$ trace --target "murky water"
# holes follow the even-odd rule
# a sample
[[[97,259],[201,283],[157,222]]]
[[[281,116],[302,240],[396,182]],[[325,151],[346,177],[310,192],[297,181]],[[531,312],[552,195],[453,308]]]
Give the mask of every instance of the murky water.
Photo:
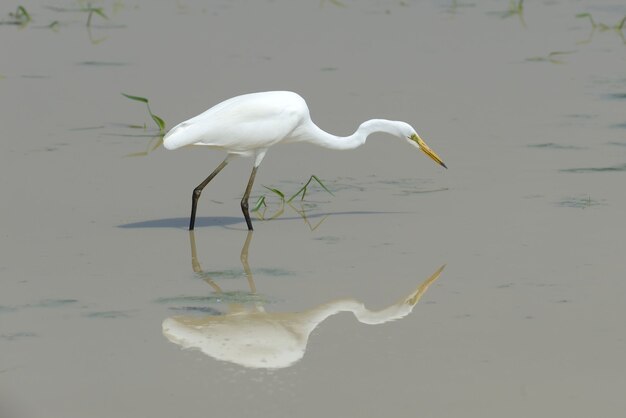
[[[625,272],[626,89],[624,32],[615,28],[626,14],[621,2],[564,1],[524,2],[521,10],[503,1],[468,2],[352,1],[173,2],[95,1],[90,22],[87,2],[23,2],[31,22],[0,25],[0,117],[4,134],[0,145],[1,235],[0,242],[0,417],[253,416],[296,417],[398,416],[402,417],[507,416],[619,417],[626,408]],[[248,236],[239,205],[252,161],[235,160],[207,187],[201,199],[195,234],[187,232],[191,191],[224,157],[200,148],[165,153],[144,104],[122,97],[121,92],[148,98],[151,110],[170,126],[238,93],[275,89],[295,90],[308,100],[314,121],[332,133],[349,134],[366,118],[381,117],[408,121],[443,158],[450,170],[443,170],[403,142],[378,134],[356,151],[336,152],[299,144],[271,149],[258,172],[252,201],[265,194],[267,206],[253,217],[255,232]],[[322,179],[334,196],[312,183],[305,200],[286,205],[264,185],[293,195],[313,173]],[[24,19],[16,4],[2,4],[0,15],[4,23]]]

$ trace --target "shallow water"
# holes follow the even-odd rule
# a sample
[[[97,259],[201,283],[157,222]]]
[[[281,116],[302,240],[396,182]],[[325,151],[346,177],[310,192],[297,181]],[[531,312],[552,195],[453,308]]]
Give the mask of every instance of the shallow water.
[[[510,13],[508,1],[462,2],[286,2],[154,2],[98,1],[109,20],[94,15],[88,30],[84,2],[24,3],[33,20],[24,27],[0,24],[0,111],[4,140],[0,142],[1,233],[0,238],[0,417],[249,416],[303,417],[316,416],[518,416],[615,417],[623,415],[626,374],[624,234],[626,138],[624,109],[626,45],[618,30],[596,28],[575,14],[589,12],[598,23],[617,24],[626,13],[620,2],[564,1],[524,2],[523,13]],[[238,206],[252,162],[236,159],[207,187],[201,199],[195,234],[186,232],[191,190],[222,160],[223,154],[197,149],[164,152],[144,105],[124,98],[121,92],[149,97],[151,109],[171,126],[234,94],[273,89],[295,90],[307,99],[314,121],[332,133],[349,134],[365,119],[376,117],[404,120],[412,124],[450,168],[445,171],[402,142],[378,134],[357,150],[341,153],[298,144],[271,149],[259,171],[252,199],[265,194],[268,206],[249,237]],[[395,320],[374,325],[361,322],[350,312],[312,319],[304,312],[331,312],[339,299],[377,312],[405,299],[445,263],[446,267],[417,304]],[[227,359],[202,345],[206,338],[228,345],[211,323],[248,338],[242,347],[268,355],[253,363],[233,347]],[[305,201],[283,206],[263,185],[294,194],[312,173],[322,178],[334,196],[312,185]],[[175,342],[167,319],[178,317],[201,325],[192,349]],[[2,5],[0,20],[7,20],[15,5]],[[285,338],[258,333],[268,325]]]

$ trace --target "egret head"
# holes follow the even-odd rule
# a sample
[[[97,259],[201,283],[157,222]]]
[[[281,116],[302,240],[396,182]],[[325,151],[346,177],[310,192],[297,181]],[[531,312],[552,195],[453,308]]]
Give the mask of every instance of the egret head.
[[[412,145],[418,148],[434,161],[440,165],[447,169],[447,167],[438,155],[425,143],[415,131],[411,131],[413,132],[407,135],[407,141]]]

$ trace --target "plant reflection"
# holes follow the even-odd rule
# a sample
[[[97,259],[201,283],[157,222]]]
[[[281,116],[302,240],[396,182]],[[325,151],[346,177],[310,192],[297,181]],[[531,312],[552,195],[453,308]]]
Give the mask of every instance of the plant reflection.
[[[587,39],[577,42],[579,44],[586,44],[591,42],[596,31],[596,30],[602,32],[612,31],[616,32],[622,41],[622,43],[626,44],[626,39],[623,33],[623,29],[626,22],[626,16],[623,17],[619,22],[612,26],[606,24],[601,22],[599,23],[595,21],[590,13],[581,13],[576,15],[577,18],[581,18],[588,19],[591,25],[591,30]]]
[[[152,136],[148,144],[144,151],[127,154],[126,157],[140,157],[146,156],[160,147],[163,143],[163,135],[156,136]]]
[[[381,324],[407,316],[432,283],[438,279],[444,267],[442,266],[412,292],[395,303],[379,311],[372,311],[366,308],[363,303],[353,299],[337,299],[300,312],[266,312],[258,298],[248,298],[255,301],[247,306],[239,301],[230,304],[226,314],[197,316],[185,315],[166,318],[162,324],[163,333],[166,338],[184,348],[198,349],[205,354],[218,360],[230,362],[249,368],[275,369],[289,367],[301,359],[304,355],[310,333],[321,323],[329,317],[341,312],[352,312],[359,322],[366,324]],[[194,272],[203,276],[216,294],[222,294],[220,286],[204,273],[197,257],[194,232],[190,230],[190,238],[192,265]],[[248,252],[253,233],[249,231],[241,252],[241,260],[252,297],[257,292],[252,273],[248,263]]]
[[[267,206],[264,206],[262,210],[258,210],[254,212],[259,220],[267,221],[269,220],[273,220],[283,215],[285,210],[285,205],[289,206],[293,210],[302,218],[304,222],[309,228],[312,231],[316,230],[328,217],[330,215],[324,215],[321,220],[316,223],[311,223],[307,216],[307,207],[301,203],[298,204],[299,207],[296,207],[296,204],[286,201],[282,200],[278,209],[269,215],[266,216]]]

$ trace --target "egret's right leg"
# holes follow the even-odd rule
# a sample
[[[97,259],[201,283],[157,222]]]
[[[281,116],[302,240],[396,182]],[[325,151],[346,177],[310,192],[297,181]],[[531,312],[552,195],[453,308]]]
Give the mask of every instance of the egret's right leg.
[[[197,203],[203,189],[228,163],[229,161],[229,157],[227,157],[207,178],[194,189],[192,196],[192,208],[190,221],[189,230],[194,230],[194,228],[196,213]]]
[[[254,166],[252,171],[243,197],[241,201],[241,208],[248,227],[248,230],[252,232],[253,228],[249,214],[249,196],[251,192],[255,177],[258,166]]]

